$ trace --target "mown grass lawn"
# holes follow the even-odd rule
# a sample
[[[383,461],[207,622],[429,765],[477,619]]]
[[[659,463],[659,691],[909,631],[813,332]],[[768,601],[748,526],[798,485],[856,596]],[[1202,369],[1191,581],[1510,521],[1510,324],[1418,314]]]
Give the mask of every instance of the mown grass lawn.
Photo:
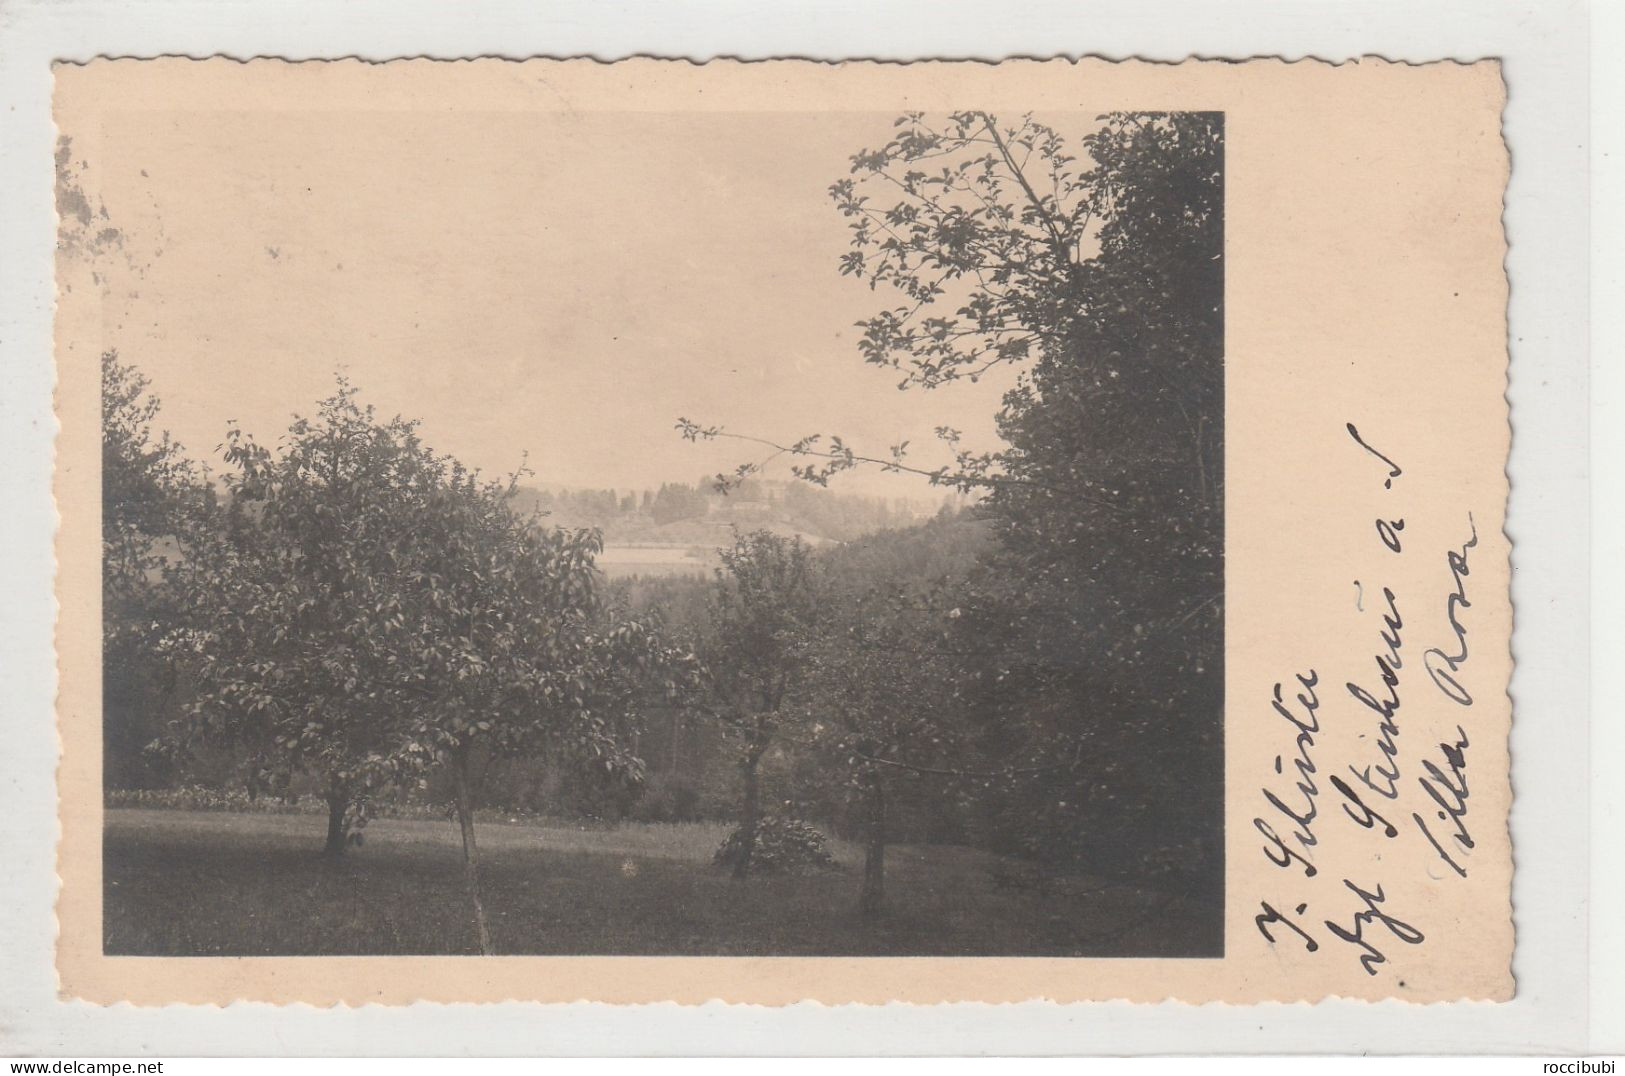
[[[528,824],[483,823],[480,827],[483,896],[496,949],[505,954],[730,955],[946,955],[1149,956],[1218,955],[1218,918],[1185,902],[1120,886],[1074,884],[1045,891],[996,885],[997,858],[976,850],[945,846],[897,846],[888,851],[887,912],[870,920],[857,915],[858,856],[849,846],[837,849],[842,869],[734,882],[708,862],[727,827],[715,824],[669,825],[633,824],[601,831]],[[324,820],[316,816],[115,809],[107,811],[104,838],[104,947],[109,955],[181,955],[459,954],[476,952],[462,884],[460,842],[450,822],[379,820],[367,827],[365,845],[335,863],[318,855]]]

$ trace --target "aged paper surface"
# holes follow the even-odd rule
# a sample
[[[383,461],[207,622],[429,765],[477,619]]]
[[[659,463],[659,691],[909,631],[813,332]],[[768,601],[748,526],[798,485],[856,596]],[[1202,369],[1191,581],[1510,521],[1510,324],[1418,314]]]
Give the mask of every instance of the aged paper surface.
[[[61,793],[59,972],[64,995],[100,1002],[679,1001],[820,1002],[1085,1000],[1312,1001],[1331,996],[1429,1001],[1511,998],[1508,560],[1502,529],[1508,437],[1501,199],[1509,165],[1498,127],[1504,93],[1497,65],[1063,62],[868,64],[533,61],[306,63],[158,60],[57,67],[61,248],[57,326]],[[706,195],[761,216],[740,176],[776,165],[750,136],[721,140],[698,162],[679,147],[767,120],[822,138],[839,116],[867,118],[869,135],[833,140],[851,153],[891,138],[891,116],[972,109],[1083,127],[1107,112],[1223,114],[1223,821],[1222,946],[1198,956],[1122,955],[906,955],[661,955],[612,943],[589,956],[313,955],[141,955],[109,939],[103,918],[121,880],[104,876],[104,834],[116,833],[103,795],[99,356],[113,350],[150,372],[166,406],[200,412],[226,398],[216,429],[275,397],[274,416],[312,409],[331,370],[354,362],[358,384],[411,413],[486,375],[492,399],[549,371],[521,363],[531,304],[549,306],[560,350],[581,346],[567,311],[635,310],[681,269],[646,258]],[[551,161],[591,152],[618,163],[558,202],[558,214],[602,213],[595,252],[567,238],[523,286],[487,296],[495,350],[468,357],[457,325],[460,276],[508,255],[503,207],[535,198]],[[743,276],[795,279],[808,255],[694,227],[686,243],[738,245],[742,277],[719,277],[673,320],[703,322]],[[599,375],[600,396],[567,406],[589,427],[619,421],[611,402],[656,375],[657,350]],[[359,269],[328,290],[244,274],[233,252],[250,246],[269,267],[297,257]],[[673,177],[663,223],[634,231],[649,172]],[[761,312],[762,346],[794,351],[791,300]],[[515,120],[540,123],[535,176],[511,170]],[[808,432],[871,406],[840,388],[833,412],[808,411]],[[321,181],[355,184],[338,203],[300,203]],[[428,248],[391,245],[397,228],[435,237]],[[703,470],[675,442],[673,475]],[[314,387],[283,407],[278,392],[289,381]],[[667,386],[661,407],[703,408]],[[281,163],[274,169],[230,160],[247,151]],[[211,338],[224,325],[261,346]],[[424,282],[411,296],[388,290],[401,278]]]

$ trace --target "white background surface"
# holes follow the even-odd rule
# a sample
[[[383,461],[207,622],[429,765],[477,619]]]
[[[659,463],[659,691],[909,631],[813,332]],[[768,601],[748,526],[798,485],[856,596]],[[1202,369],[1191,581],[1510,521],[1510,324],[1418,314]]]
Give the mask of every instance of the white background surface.
[[[1595,86],[1613,98],[1592,117],[1588,105],[1589,20],[1619,25],[1615,5],[1398,2],[1009,2],[597,2],[434,4],[428,2],[0,0],[0,505],[0,1055],[508,1054],[1525,1053],[1538,1055],[1625,1050],[1625,908],[1620,882],[1621,689],[1610,681],[1625,653],[1620,614],[1622,548],[1617,473],[1622,444],[1620,164],[1619,33],[1598,33]],[[106,55],[217,54],[241,57],[624,55],[914,59],[1095,54],[1116,57],[1382,56],[1413,61],[1502,57],[1510,90],[1505,126],[1514,165],[1507,209],[1511,301],[1515,653],[1513,753],[1517,1000],[1505,1005],[1132,1006],[754,1007],[451,1006],[323,1011],[256,1005],[138,1009],[58,1002],[52,963],[56,820],[52,566],[50,311],[53,231],[49,61]],[[1591,160],[1616,197],[1590,206]],[[1611,470],[1591,512],[1590,468]]]

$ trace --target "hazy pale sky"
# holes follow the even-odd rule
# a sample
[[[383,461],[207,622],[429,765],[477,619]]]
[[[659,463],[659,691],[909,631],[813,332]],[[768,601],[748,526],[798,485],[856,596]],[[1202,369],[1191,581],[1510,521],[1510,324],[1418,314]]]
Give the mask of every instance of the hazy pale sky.
[[[72,152],[124,239],[122,257],[109,262],[106,343],[147,373],[164,403],[163,422],[195,455],[211,454],[229,418],[267,441],[329,391],[341,366],[381,411],[421,417],[428,442],[492,473],[511,470],[526,449],[542,483],[638,489],[725,469],[754,456],[748,445],[684,443],[672,427],[679,416],[785,441],[813,432],[838,433],[876,454],[906,437],[921,466],[943,460],[930,431],[943,423],[967,431],[967,445],[993,447],[992,416],[1005,381],[898,392],[899,373],[867,366],[857,352],[855,321],[898,300],[837,273],[848,231],[826,192],[856,150],[881,144],[892,134],[891,114],[454,113],[426,108],[414,111],[124,113]],[[923,479],[851,475],[852,492],[924,493]]]

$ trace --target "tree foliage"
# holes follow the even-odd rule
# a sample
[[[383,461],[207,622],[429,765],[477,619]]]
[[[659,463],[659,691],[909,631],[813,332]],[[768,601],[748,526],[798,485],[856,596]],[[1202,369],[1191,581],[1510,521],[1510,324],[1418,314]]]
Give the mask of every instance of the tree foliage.
[[[817,626],[821,584],[810,549],[803,541],[763,530],[737,536],[733,547],[721,551],[722,566],[717,571],[708,620],[700,645],[699,662],[712,713],[736,744],[741,775],[740,853],[733,862],[735,877],[743,878],[748,873],[760,816],[760,762],[778,733],[785,705],[802,681]]]
[[[354,389],[343,383],[313,419],[296,418],[277,453],[232,426],[223,444],[225,505],[219,524],[203,532],[177,581],[189,621],[172,645],[189,660],[196,686],[187,724],[177,730],[182,745],[213,742],[229,745],[247,756],[255,770],[284,786],[296,772],[317,776],[330,805],[328,852],[342,851],[348,813],[374,788],[398,775],[399,762],[394,750],[401,711],[399,649],[409,633],[405,620],[411,562],[401,556],[401,538],[414,532],[414,501],[421,498],[433,458],[420,445],[413,425],[398,419],[382,424],[356,403]]]
[[[596,532],[545,528],[510,508],[516,482],[491,481],[425,446],[411,420],[379,418],[343,379],[313,418],[297,418],[275,452],[233,428],[224,446],[228,503],[223,522],[187,561],[183,598],[193,616],[174,644],[192,661],[198,685],[185,738],[228,742],[281,772],[311,771],[321,778],[336,816],[381,786],[438,771],[449,774],[462,831],[481,950],[491,947],[478,899],[477,852],[472,820],[478,775],[492,758],[544,753],[636,781],[642,765],[627,748],[627,728],[637,720],[637,703],[670,662],[652,623],[616,618],[602,600],[593,560],[601,545]]]
[[[831,189],[852,230],[852,249],[841,270],[902,292],[907,302],[868,319],[861,347],[866,361],[902,368],[906,383],[930,387],[1010,362],[1023,367],[997,418],[1007,449],[978,459],[960,453],[947,479],[984,485],[984,512],[999,525],[1000,549],[967,602],[966,631],[974,638],[1002,640],[1003,654],[979,668],[985,712],[999,715],[989,735],[1038,756],[1077,751],[1078,771],[1032,784],[1025,813],[1077,815],[1046,835],[1047,846],[1082,845],[1089,855],[1127,835],[1142,845],[1206,834],[1183,858],[1217,878],[1222,686],[1223,117],[1205,113],[1113,113],[1075,145],[1030,117],[1010,126],[985,113],[959,113],[937,127],[910,113],[885,147],[853,157],[854,176]],[[957,293],[953,314],[935,311]]]
[[[162,638],[174,626],[177,609],[169,579],[196,532],[204,526],[212,501],[204,472],[167,433],[155,429],[161,402],[150,393],[147,379],[113,352],[102,354],[102,547],[104,767],[111,784],[140,784],[154,779],[154,757],[145,750],[161,732],[164,710],[177,691],[175,670],[161,653]]]
[[[946,463],[917,462],[906,442],[870,452],[828,435],[763,443],[815,486],[859,465],[915,473],[980,498],[971,512],[823,551],[768,529],[736,534],[712,582],[604,585],[597,529],[543,526],[542,511],[692,530],[715,524],[717,501],[699,488],[671,483],[650,494],[524,492],[519,474],[494,482],[423,444],[416,422],[378,417],[346,381],[273,447],[231,428],[220,494],[154,424],[157,405],[134,370],[104,358],[104,595],[109,690],[178,669],[190,693],[174,738],[184,748],[217,743],[281,782],[311,774],[329,797],[329,851],[339,851],[374,793],[436,780],[460,826],[472,920],[480,951],[494,950],[481,901],[474,811],[488,767],[564,765],[596,789],[638,786],[647,769],[638,747],[647,709],[659,706],[675,784],[681,721],[703,714],[738,768],[739,818],[725,861],[742,878],[761,845],[765,758],[778,746],[812,769],[820,792],[845,801],[867,848],[861,907],[878,912],[899,805],[940,802],[942,813],[977,813],[972,839],[1058,867],[1159,877],[1209,896],[1222,875],[1223,435],[1223,119],[1206,113],[1111,113],[1079,139],[1037,121],[964,111],[936,121],[908,112],[879,149],[861,151],[829,192],[851,231],[839,271],[890,297],[861,327],[860,356],[927,391],[1008,365],[1018,370],[995,415],[1004,446],[975,453],[945,426]],[[770,508],[836,536],[891,522],[886,506],[843,506],[822,490],[777,491],[748,463],[718,483],[753,509],[737,517],[788,529]],[[680,420],[689,439],[737,435]],[[672,646],[673,625],[693,647]]]
[[[885,145],[853,155],[851,174],[829,188],[852,242],[838,269],[898,299],[860,324],[863,359],[901,372],[900,386],[931,389],[1009,364],[1019,371],[996,416],[1004,448],[975,453],[947,426],[936,429],[949,461],[917,464],[906,441],[875,452],[820,433],[785,442],[678,421],[689,440],[735,437],[802,460],[795,472],[818,486],[860,465],[919,474],[939,485],[983,493],[978,512],[997,526],[998,548],[964,594],[961,632],[978,657],[967,659],[966,704],[982,717],[984,750],[1003,750],[1006,768],[1036,775],[1006,791],[1004,817],[1028,819],[1018,844],[1055,858],[1100,861],[1129,847],[1145,862],[1181,861],[1194,878],[1221,878],[1223,499],[1223,120],[1215,113],[1110,113],[1076,140],[1029,116],[1009,124],[986,112],[956,112],[937,122],[918,112],[901,115]],[[1058,755],[1078,761],[1065,775],[1022,763]],[[746,463],[724,482],[739,481],[757,469]]]

